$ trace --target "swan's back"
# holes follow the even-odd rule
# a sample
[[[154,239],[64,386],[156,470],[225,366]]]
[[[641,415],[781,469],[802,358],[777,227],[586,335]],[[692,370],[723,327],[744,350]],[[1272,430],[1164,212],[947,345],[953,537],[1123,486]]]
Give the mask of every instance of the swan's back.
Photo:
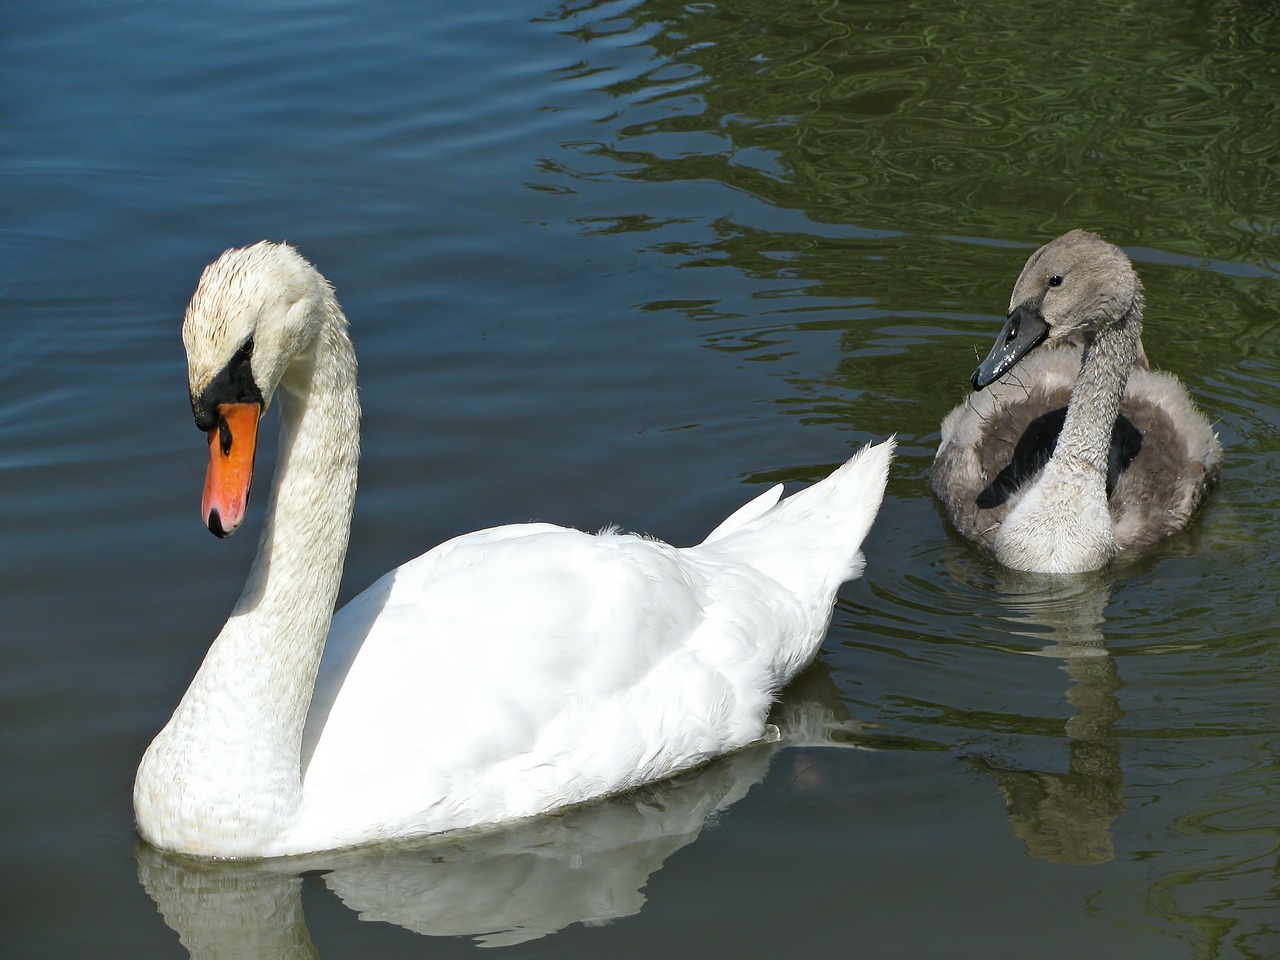
[[[783,684],[818,652],[838,585],[861,568],[860,545],[881,502],[892,442],[867,449],[826,479],[781,502],[772,490],[739,511],[702,544],[687,548],[610,530],[596,536],[548,524],[522,524],[481,531],[448,541],[387,575],[335,614],[308,725],[303,811],[290,846],[329,847],[516,819],[613,793],[666,777],[760,738],[769,706]]]
[[[522,817],[659,778],[757,736],[753,724],[773,693],[757,682],[765,651],[751,641],[798,627],[801,610],[785,595],[753,609],[744,598],[768,594],[764,578],[736,568],[731,577],[663,543],[620,534],[593,535],[541,524],[486,530],[451,541],[395,571],[336,615],[329,639],[336,648],[354,641],[360,647],[330,707],[306,774],[306,794],[321,805],[326,822],[342,821],[347,807],[354,830],[376,810],[381,821],[420,820],[406,833],[424,833]]]
[[[940,444],[931,475],[931,487],[960,533],[991,550],[1001,524],[1039,477],[1054,450],[1081,363],[1083,345],[1074,340],[1036,350],[1001,380],[970,396],[943,419]],[[1208,420],[1195,407],[1180,380],[1169,374],[1150,370],[1143,352],[1131,371],[1112,438],[1107,480],[1108,501],[1118,550],[1144,547],[1184,527],[1217,480],[1222,449]]]

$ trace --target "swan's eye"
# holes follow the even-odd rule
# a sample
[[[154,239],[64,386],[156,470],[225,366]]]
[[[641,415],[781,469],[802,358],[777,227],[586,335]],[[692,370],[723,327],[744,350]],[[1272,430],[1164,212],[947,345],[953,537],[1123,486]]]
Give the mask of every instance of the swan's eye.
[[[1049,287],[1059,287],[1063,282],[1063,276],[1059,275],[1052,275],[1048,281]]]

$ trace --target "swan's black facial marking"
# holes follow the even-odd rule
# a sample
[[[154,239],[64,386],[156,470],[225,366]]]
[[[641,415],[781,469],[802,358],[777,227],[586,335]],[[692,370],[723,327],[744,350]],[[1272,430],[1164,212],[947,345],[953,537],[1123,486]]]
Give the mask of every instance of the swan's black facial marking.
[[[220,427],[218,405],[229,403],[256,403],[260,408],[264,406],[264,398],[252,374],[253,337],[249,337],[238,349],[225,366],[209,383],[200,394],[191,398],[192,410],[196,425],[202,432],[207,432]],[[222,424],[221,440],[224,454],[229,450],[230,438]]]

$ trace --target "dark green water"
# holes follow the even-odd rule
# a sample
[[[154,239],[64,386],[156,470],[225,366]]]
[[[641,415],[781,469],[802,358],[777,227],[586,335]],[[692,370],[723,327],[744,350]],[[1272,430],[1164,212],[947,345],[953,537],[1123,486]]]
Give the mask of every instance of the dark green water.
[[[485,942],[512,957],[725,956],[1263,958],[1280,954],[1280,520],[1280,135],[1280,15],[1270,3],[533,3],[72,3],[7,9],[0,34],[0,165],[7,190],[0,225],[0,496],[5,524],[0,563],[1,952],[7,957],[464,956]],[[190,423],[178,326],[200,268],[222,249],[265,237],[293,240],[339,287],[360,356],[365,450],[344,598],[424,548],[467,529],[526,519],[629,528],[692,543],[768,481],[811,481],[861,443],[896,432],[901,448],[862,579],[845,587],[822,656],[777,708],[784,739],[642,794],[490,836],[257,867],[184,863],[138,845],[128,800],[137,758],[172,709],[239,590],[255,545],[252,534],[217,543],[196,521],[205,443]],[[1011,578],[948,531],[926,485],[938,425],[999,328],[1012,282],[1033,247],[1075,225],[1097,230],[1130,251],[1147,285],[1146,347],[1154,363],[1179,374],[1218,429],[1227,452],[1222,484],[1191,530],[1130,563],[1064,587]]]

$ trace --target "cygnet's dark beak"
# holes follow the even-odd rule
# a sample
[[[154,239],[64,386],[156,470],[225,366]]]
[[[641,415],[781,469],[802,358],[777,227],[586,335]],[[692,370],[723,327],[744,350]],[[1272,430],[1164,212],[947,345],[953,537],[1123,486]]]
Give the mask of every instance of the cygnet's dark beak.
[[[980,390],[999,379],[1048,336],[1049,327],[1042,314],[1038,303],[1023,303],[1011,312],[992,349],[972,375],[971,382],[975,390]]]

